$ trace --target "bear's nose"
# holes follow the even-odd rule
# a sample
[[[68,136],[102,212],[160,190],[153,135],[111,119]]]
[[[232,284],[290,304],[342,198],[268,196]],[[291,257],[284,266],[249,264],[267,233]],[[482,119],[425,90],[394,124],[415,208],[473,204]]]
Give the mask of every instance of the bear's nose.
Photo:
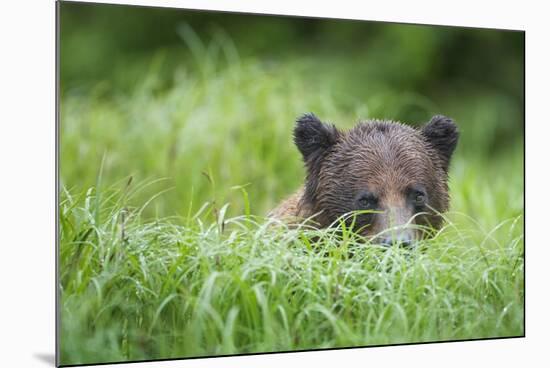
[[[385,246],[391,246],[395,244],[396,245],[403,247],[409,247],[412,245],[413,241],[411,234],[407,233],[403,233],[405,234],[400,234],[396,236],[392,236],[384,237],[381,240],[381,244]]]

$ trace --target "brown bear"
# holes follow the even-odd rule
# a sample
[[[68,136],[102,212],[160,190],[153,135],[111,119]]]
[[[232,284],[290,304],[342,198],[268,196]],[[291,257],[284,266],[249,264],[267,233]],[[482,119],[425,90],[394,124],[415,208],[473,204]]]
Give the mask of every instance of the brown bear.
[[[384,245],[398,243],[406,246],[425,236],[424,228],[439,229],[442,225],[443,219],[441,215],[449,207],[448,174],[450,160],[457,143],[459,134],[455,122],[444,116],[435,116],[420,130],[397,122],[373,120],[360,123],[348,131],[339,130],[334,125],[321,122],[315,115],[310,113],[299,118],[294,129],[294,142],[302,155],[306,167],[307,175],[304,186],[271,212],[270,216],[288,222],[295,222],[310,219],[319,228],[325,228],[335,224],[347,214],[356,213],[346,218],[357,232]]]

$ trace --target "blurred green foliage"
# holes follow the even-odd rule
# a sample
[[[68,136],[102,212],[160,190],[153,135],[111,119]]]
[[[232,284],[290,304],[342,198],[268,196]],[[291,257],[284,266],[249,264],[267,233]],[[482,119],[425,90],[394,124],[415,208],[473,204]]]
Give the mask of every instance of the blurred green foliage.
[[[130,175],[137,181],[168,178],[142,197],[172,187],[157,200],[149,215],[185,214],[192,201],[195,209],[207,200],[238,201],[240,193],[230,187],[246,184],[250,193],[253,213],[263,214],[303,181],[302,163],[291,139],[293,122],[297,115],[311,111],[341,127],[350,127],[360,119],[377,118],[398,120],[417,126],[435,114],[444,114],[454,118],[462,132],[451,174],[451,183],[466,178],[516,186],[509,193],[518,212],[523,208],[523,75],[524,33],[513,31],[426,26],[360,21],[284,17],[61,2],[61,177],[63,186],[82,189],[97,184],[100,170],[104,186],[126,181]],[[235,214],[242,210],[242,205],[231,204]]]
[[[188,66],[189,50],[182,42],[180,30],[183,25],[190,25],[204,41],[220,33],[232,39],[242,58],[251,58],[264,62],[279,63],[296,59],[313,60],[335,77],[329,79],[343,79],[340,87],[363,95],[374,92],[374,88],[409,89],[432,96],[438,90],[442,92],[459,88],[481,88],[485,90],[498,90],[521,102],[523,97],[523,59],[524,37],[523,32],[482,29],[425,26],[362,21],[273,16],[110,5],[93,5],[77,3],[62,3],[61,53],[63,90],[84,84],[93,84],[99,80],[111,80],[114,91],[135,87],[131,81],[142,74],[142,67],[150,63],[157,52],[171,53],[173,60],[167,62],[164,78],[171,79],[170,69],[176,66]],[[125,76],[133,73],[132,77],[125,80]]]

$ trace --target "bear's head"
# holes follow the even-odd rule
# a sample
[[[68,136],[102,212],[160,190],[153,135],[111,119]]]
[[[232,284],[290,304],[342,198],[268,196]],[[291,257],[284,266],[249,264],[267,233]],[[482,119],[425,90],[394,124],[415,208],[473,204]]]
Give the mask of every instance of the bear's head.
[[[448,210],[449,200],[447,180],[450,160],[458,140],[457,127],[451,119],[443,116],[435,116],[422,128],[418,129],[395,122],[377,120],[360,123],[348,131],[339,130],[334,125],[323,123],[314,114],[306,114],[297,120],[294,132],[294,141],[302,155],[307,170],[307,174],[301,206],[316,216],[312,219],[321,227],[328,227],[352,212],[356,215],[347,218],[357,231],[368,237],[372,237],[383,244],[401,243],[407,245],[424,236],[423,227],[440,228],[443,220],[440,214]]]

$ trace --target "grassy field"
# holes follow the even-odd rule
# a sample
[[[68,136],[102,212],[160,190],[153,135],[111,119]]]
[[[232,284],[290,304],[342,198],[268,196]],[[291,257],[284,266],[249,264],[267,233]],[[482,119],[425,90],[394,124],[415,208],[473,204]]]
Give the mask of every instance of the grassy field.
[[[194,59],[187,60],[188,68],[178,68],[169,84],[158,78],[163,64],[162,54],[144,69],[131,92],[111,94],[108,82],[97,83],[91,90],[64,90],[61,101],[60,215],[61,363],[66,364],[181,357],[509,336],[523,335],[523,131],[507,145],[494,144],[515,129],[513,122],[522,115],[504,95],[472,89],[454,90],[437,99],[383,87],[362,97],[345,89],[345,72],[319,79],[320,70],[338,70],[328,61],[326,65],[306,58],[271,64],[253,59],[242,59],[227,40],[205,47],[188,29],[183,35]],[[383,249],[364,242],[343,228],[343,238],[337,238],[333,232],[272,226],[264,214],[303,182],[304,169],[291,138],[293,121],[307,109],[345,129],[360,119],[424,115],[443,113],[455,119],[463,134],[449,173],[452,202],[445,229],[408,252],[397,248]]]

